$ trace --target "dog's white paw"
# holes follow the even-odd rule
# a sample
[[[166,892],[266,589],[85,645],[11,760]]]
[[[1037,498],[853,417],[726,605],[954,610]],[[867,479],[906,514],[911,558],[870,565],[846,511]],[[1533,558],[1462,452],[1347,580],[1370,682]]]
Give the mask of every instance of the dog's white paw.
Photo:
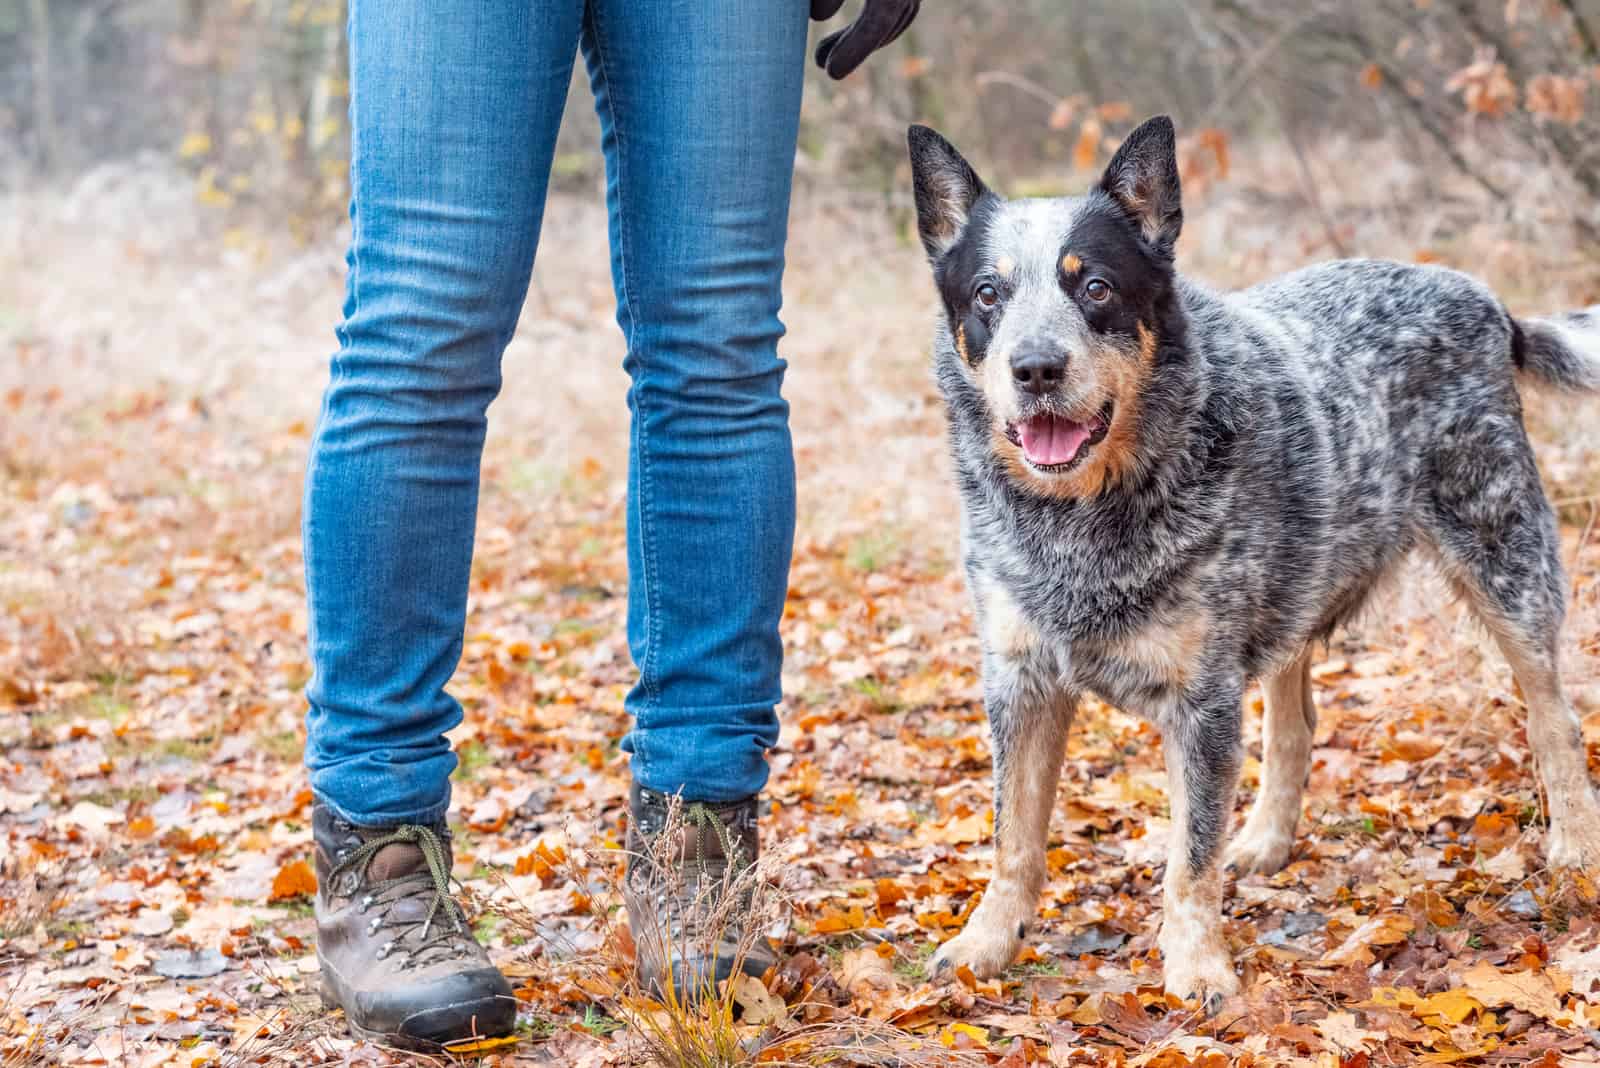
[[[1247,820],[1245,825],[1232,841],[1224,854],[1224,865],[1240,875],[1255,873],[1269,875],[1281,870],[1288,861],[1294,845],[1293,830],[1270,825],[1265,821],[1258,822],[1253,818]]]
[[[1226,998],[1238,993],[1240,986],[1221,928],[1221,916],[1202,913],[1169,900],[1158,940],[1164,961],[1164,987],[1166,992],[1186,1001],[1193,1000],[1206,1015],[1214,1014]]]
[[[1164,988],[1166,992],[1186,1001],[1194,1001],[1207,1016],[1217,1013],[1225,999],[1239,993],[1240,981],[1220,937],[1195,946],[1191,945],[1186,953],[1163,947],[1164,963]]]
[[[983,924],[975,914],[961,933],[940,947],[929,965],[928,976],[933,982],[947,982],[954,979],[959,968],[965,964],[979,980],[991,978],[1002,973],[1015,957],[1021,945],[1021,933],[1014,927]]]
[[[1600,877],[1600,806],[1592,804],[1586,807],[1592,810],[1581,816],[1570,816],[1553,820],[1547,835],[1546,854],[1549,866],[1554,869],[1578,869]]]

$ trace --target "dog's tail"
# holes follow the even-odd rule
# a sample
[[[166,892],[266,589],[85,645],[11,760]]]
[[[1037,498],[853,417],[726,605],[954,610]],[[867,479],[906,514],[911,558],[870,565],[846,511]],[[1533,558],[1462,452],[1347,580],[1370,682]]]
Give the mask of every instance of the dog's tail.
[[[1554,388],[1575,392],[1600,391],[1600,305],[1586,311],[1546,318],[1513,321],[1512,355],[1517,369],[1525,375]]]

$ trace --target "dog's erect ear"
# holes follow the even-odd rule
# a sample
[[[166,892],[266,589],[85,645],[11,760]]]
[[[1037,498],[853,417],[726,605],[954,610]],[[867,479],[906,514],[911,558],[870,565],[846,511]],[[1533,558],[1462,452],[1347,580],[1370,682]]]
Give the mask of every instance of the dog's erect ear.
[[[948,141],[928,126],[913,125],[907,131],[920,238],[931,260],[936,260],[958,241],[966,225],[973,205],[987,188],[970,165]]]
[[[1123,141],[1107,168],[1100,185],[1139,225],[1146,239],[1169,254],[1181,231],[1182,210],[1174,124],[1168,116],[1158,116],[1145,121]]]

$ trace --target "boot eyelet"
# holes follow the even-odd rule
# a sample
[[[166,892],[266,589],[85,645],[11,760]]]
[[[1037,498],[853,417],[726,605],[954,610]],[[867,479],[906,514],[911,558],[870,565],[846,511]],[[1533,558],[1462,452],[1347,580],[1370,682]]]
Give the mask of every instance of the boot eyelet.
[[[376,952],[375,956],[379,959],[386,959],[392,950],[394,945],[393,941],[383,943]]]
[[[361,901],[359,907],[360,911],[364,913],[368,911],[374,902],[373,896],[368,893]]]
[[[377,933],[381,925],[381,917],[375,917],[369,922],[367,930],[369,935]]]

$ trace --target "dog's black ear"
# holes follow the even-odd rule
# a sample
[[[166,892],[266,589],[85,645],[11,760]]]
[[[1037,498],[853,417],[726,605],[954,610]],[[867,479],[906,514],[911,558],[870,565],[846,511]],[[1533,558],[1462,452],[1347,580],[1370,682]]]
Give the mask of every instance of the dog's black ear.
[[[908,142],[920,238],[931,260],[936,260],[959,240],[975,203],[986,191],[986,187],[971,166],[947,140],[929,127],[914,124],[908,131]]]
[[[1124,140],[1104,173],[1100,185],[1139,225],[1145,237],[1169,255],[1181,231],[1182,209],[1174,124],[1168,116],[1158,116],[1145,121]]]

